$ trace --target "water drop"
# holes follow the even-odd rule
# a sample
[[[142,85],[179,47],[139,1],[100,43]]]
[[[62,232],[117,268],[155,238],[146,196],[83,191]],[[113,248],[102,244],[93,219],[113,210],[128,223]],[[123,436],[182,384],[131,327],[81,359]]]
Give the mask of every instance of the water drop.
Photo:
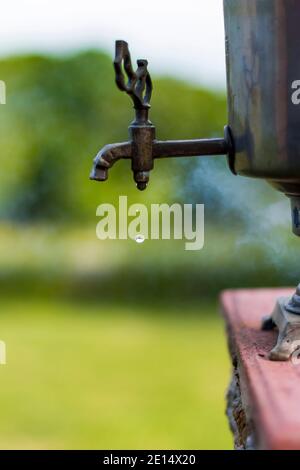
[[[135,241],[138,243],[143,243],[145,239],[146,238],[142,235],[138,235],[135,237]]]

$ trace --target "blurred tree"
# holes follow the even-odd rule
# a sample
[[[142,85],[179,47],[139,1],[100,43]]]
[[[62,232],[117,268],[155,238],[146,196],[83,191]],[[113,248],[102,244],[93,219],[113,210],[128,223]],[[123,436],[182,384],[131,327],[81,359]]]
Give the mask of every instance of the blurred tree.
[[[49,57],[33,56],[15,57],[1,60],[1,79],[7,83],[7,104],[0,107],[0,128],[2,169],[0,179],[0,213],[2,217],[21,220],[46,219],[73,219],[94,218],[95,208],[101,201],[112,202],[121,194],[126,194],[138,201],[157,202],[176,197],[186,202],[186,196],[192,202],[199,201],[207,192],[207,186],[201,185],[202,171],[197,171],[197,184],[191,187],[193,191],[187,191],[192,174],[199,165],[195,159],[173,159],[158,162],[151,177],[149,188],[145,193],[137,193],[132,178],[129,162],[119,162],[111,172],[109,183],[99,184],[89,181],[88,177],[94,155],[104,144],[127,139],[127,128],[133,117],[130,100],[115,87],[113,68],[109,57],[97,51],[89,51],[68,57]],[[209,137],[222,134],[223,125],[226,121],[226,101],[223,94],[211,92],[167,77],[154,79],[153,109],[150,116],[157,128],[157,135],[160,139]],[[222,162],[213,165],[213,171],[222,171]],[[208,175],[204,172],[203,179]]]

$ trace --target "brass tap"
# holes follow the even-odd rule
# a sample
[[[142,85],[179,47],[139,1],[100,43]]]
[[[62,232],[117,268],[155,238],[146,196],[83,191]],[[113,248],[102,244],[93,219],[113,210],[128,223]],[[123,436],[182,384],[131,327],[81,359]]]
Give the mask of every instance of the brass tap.
[[[230,168],[233,172],[234,146],[230,128],[225,125],[224,132],[224,138],[184,140],[164,141],[156,140],[155,127],[149,119],[150,102],[152,93],[152,81],[148,69],[148,62],[144,59],[137,60],[137,69],[134,73],[127,41],[117,40],[114,64],[116,83],[119,89],[126,92],[132,100],[135,111],[135,118],[129,127],[129,141],[125,142],[107,145],[100,150],[94,160],[90,179],[98,181],[105,181],[108,177],[108,171],[116,161],[122,158],[131,160],[131,166],[136,184],[138,189],[145,190],[149,181],[150,172],[154,165],[154,159],[170,157],[176,157],[220,155],[227,154]],[[125,78],[124,71],[127,77]]]

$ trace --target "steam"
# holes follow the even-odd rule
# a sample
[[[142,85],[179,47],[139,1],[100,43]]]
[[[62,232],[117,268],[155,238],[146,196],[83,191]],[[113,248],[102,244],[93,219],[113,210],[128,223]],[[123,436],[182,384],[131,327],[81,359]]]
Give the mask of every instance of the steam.
[[[227,230],[231,230],[237,235],[235,244],[236,256],[242,255],[245,247],[260,247],[267,262],[276,269],[288,269],[288,276],[294,283],[300,276],[299,264],[300,242],[291,231],[290,201],[285,195],[277,192],[269,185],[265,181],[261,180],[231,175],[225,160],[209,157],[192,160],[197,165],[189,173],[189,179],[186,183],[182,197],[193,199],[193,202],[204,203],[206,208],[206,223],[217,222]]]

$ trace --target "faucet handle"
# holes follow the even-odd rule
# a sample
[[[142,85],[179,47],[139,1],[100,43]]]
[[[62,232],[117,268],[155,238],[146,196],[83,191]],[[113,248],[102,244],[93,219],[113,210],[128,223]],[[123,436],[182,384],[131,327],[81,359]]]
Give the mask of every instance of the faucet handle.
[[[114,66],[117,86],[121,91],[125,91],[132,99],[136,110],[140,110],[149,109],[152,92],[152,81],[147,67],[148,65],[148,61],[144,59],[137,60],[138,69],[134,72],[132,67],[131,58],[127,42],[122,40],[117,40],[116,42]],[[127,76],[127,82],[124,72],[124,70]]]

